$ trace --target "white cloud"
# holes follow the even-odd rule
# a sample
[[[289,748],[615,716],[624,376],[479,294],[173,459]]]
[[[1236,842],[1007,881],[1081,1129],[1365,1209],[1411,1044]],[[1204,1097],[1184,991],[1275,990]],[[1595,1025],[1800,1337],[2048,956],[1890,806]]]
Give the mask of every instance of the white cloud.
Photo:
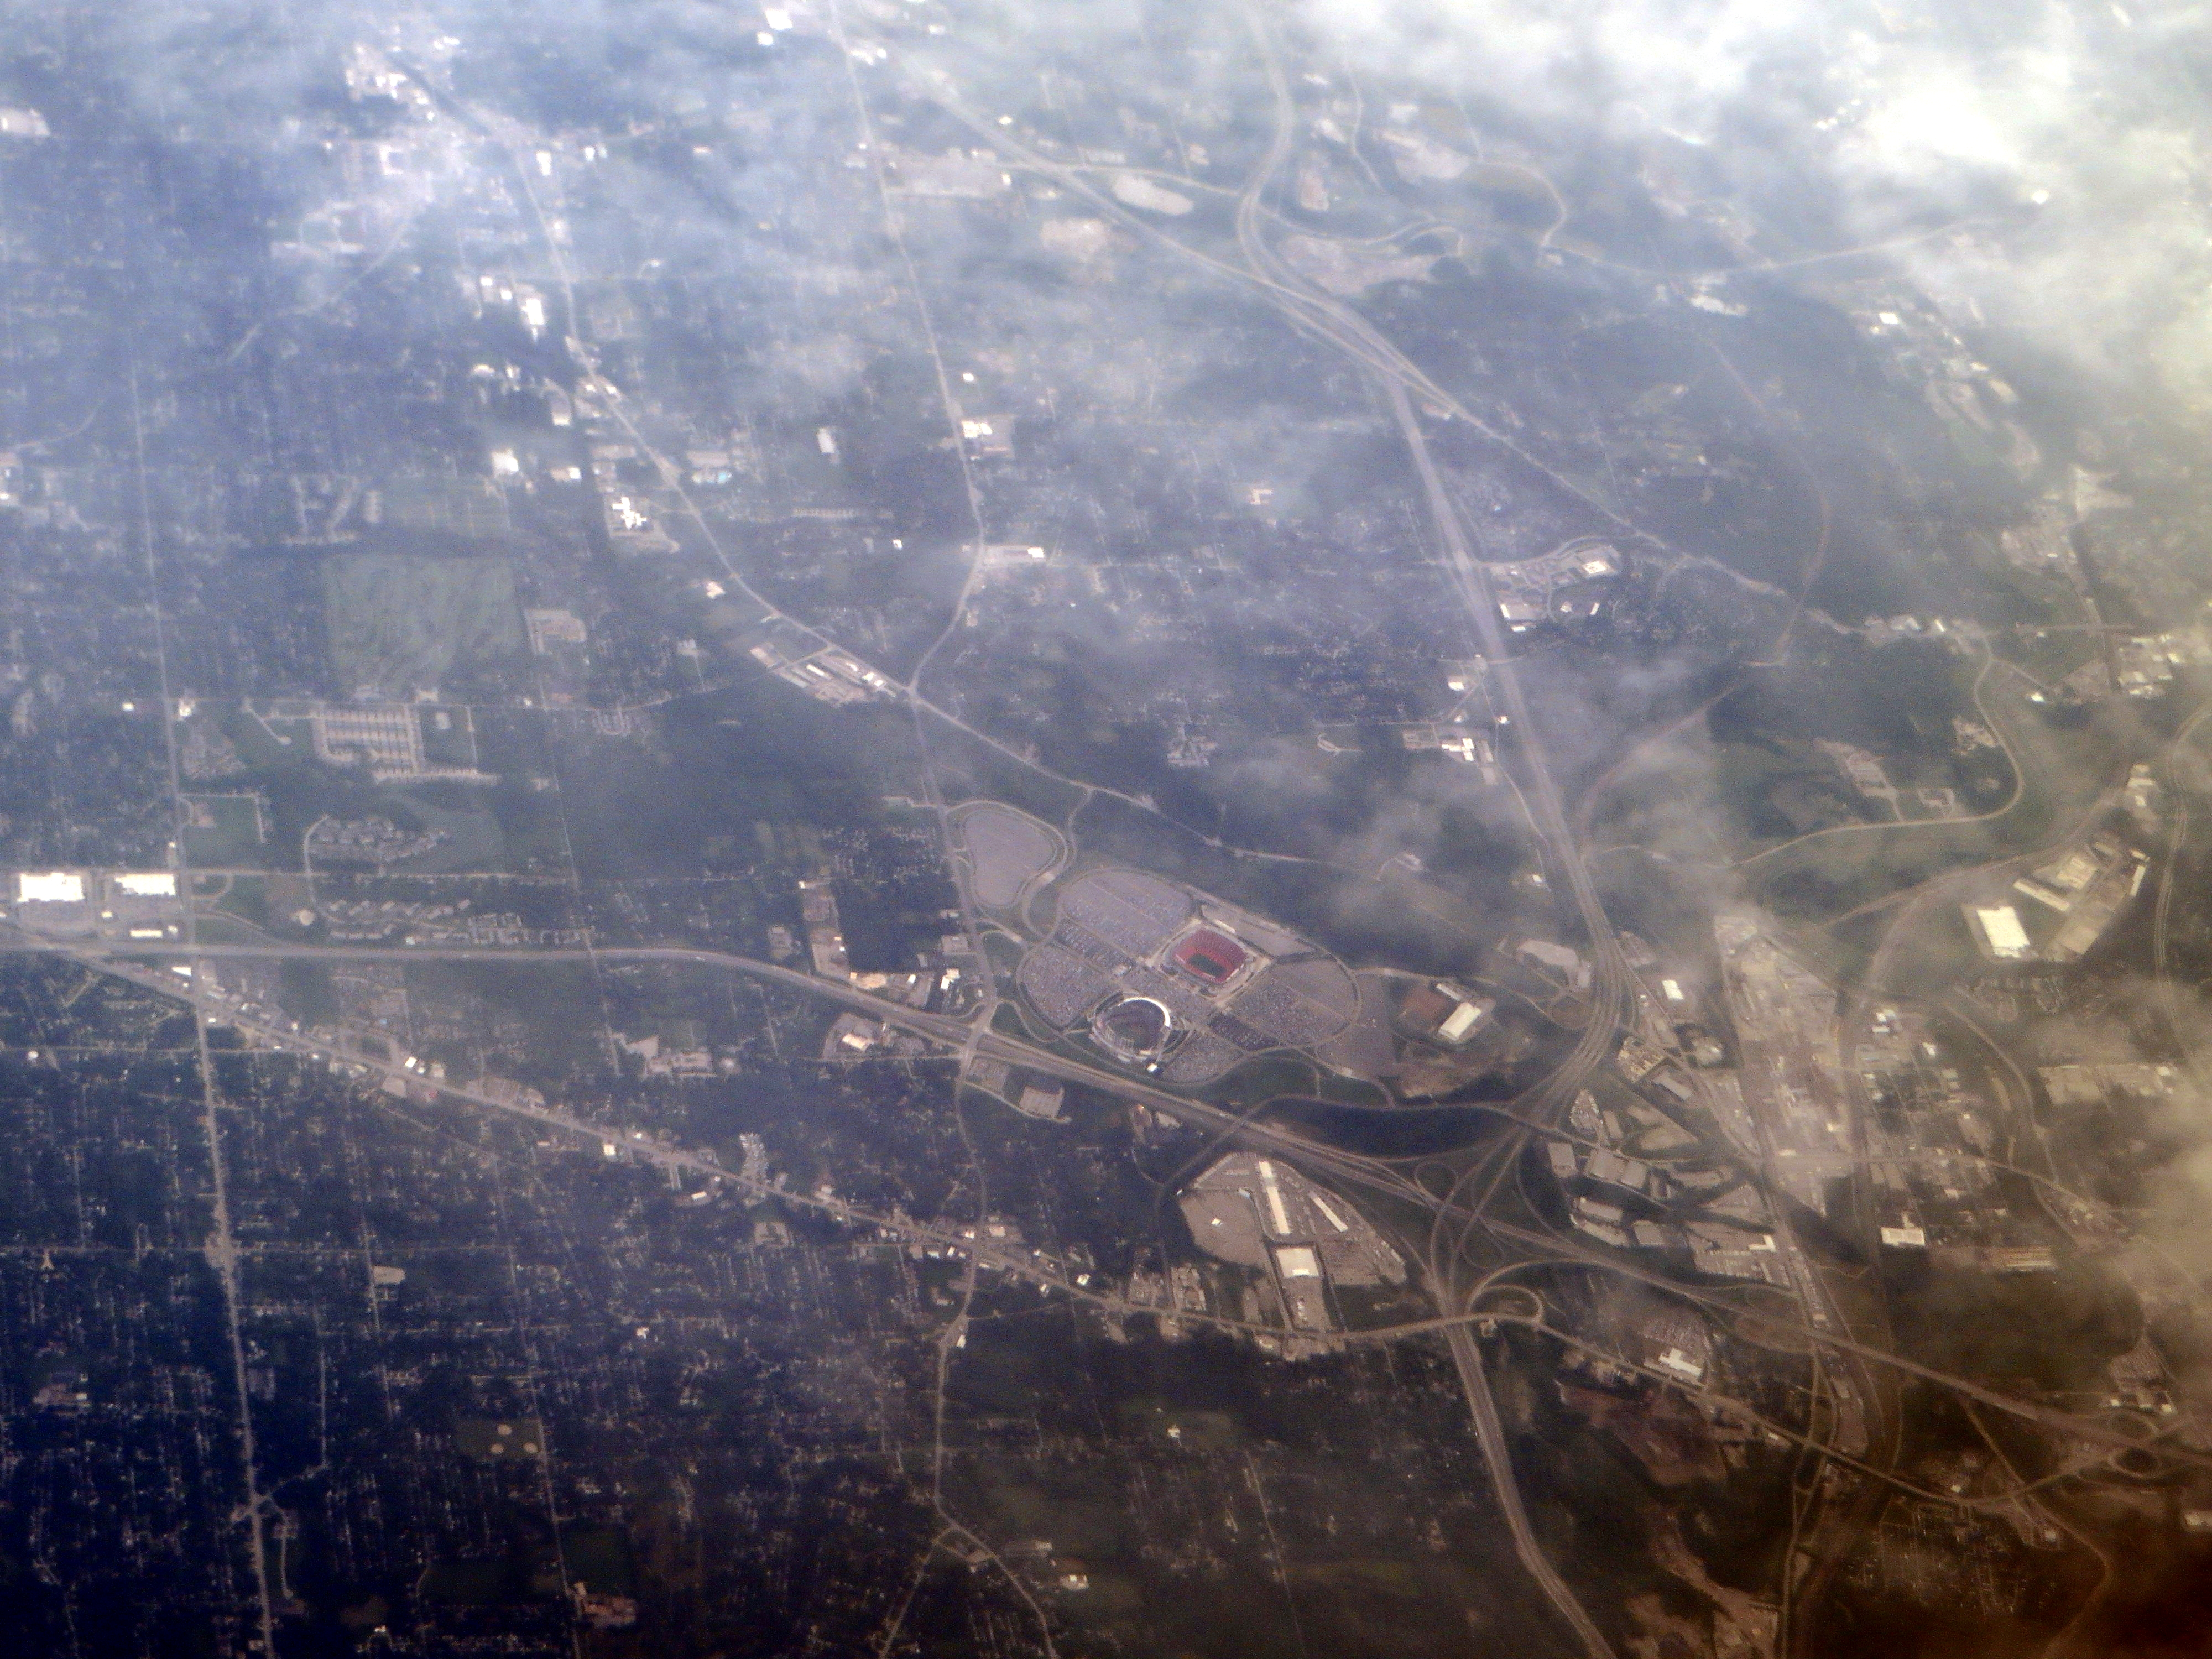
[[[1627,141],[1665,132],[1705,144],[1750,178],[1778,158],[1729,147],[1748,131],[1781,150],[1779,160],[1838,188],[1855,232],[1874,240],[1946,211],[1972,216],[2043,197],[2039,223],[1979,222],[1972,244],[1936,242],[1904,257],[1937,294],[1972,297],[1993,320],[2022,328],[2087,368],[2212,400],[2212,316],[2202,298],[2212,245],[2207,112],[2188,71],[2209,15],[2197,0],[2130,9],[2127,22],[2102,5],[2077,8],[2047,0],[1881,10],[1741,0],[1305,0],[1306,22],[1356,72],[1404,74],[1506,106],[1531,119]]]

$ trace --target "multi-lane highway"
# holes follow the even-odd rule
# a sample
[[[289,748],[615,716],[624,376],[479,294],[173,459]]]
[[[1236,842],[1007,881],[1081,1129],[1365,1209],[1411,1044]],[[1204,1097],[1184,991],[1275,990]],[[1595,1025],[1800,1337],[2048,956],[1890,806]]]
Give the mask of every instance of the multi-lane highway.
[[[742,974],[863,1013],[871,1018],[945,1045],[948,1057],[967,1051],[1066,1080],[1098,1087],[1184,1122],[1289,1156],[1376,1196],[1413,1202],[1426,1201],[1419,1188],[1391,1162],[1330,1146],[1252,1117],[1156,1088],[1129,1074],[1105,1070],[975,1023],[911,1008],[838,981],[738,954],[684,947],[511,947],[439,945],[388,946],[315,945],[278,942],[138,944],[116,940],[47,939],[16,931],[0,935],[0,949],[37,951],[67,956],[92,966],[238,959],[404,962],[429,961],[545,964],[573,963],[687,965]],[[173,994],[190,997],[189,987],[157,977],[149,981]],[[306,1050],[319,1046],[302,1036],[284,1035],[288,1045]]]

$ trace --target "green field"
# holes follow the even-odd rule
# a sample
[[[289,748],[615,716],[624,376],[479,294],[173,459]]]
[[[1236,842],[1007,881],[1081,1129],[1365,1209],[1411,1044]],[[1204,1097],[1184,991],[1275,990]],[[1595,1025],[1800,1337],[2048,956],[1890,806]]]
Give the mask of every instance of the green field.
[[[257,797],[246,793],[187,794],[184,799],[185,816],[183,853],[187,862],[196,867],[257,867],[263,862],[264,825]]]
[[[396,697],[436,687],[453,672],[515,655],[524,648],[524,634],[509,568],[504,562],[492,557],[423,557],[385,554],[344,554],[329,559],[324,568],[325,615],[333,669],[344,689],[374,687]]]

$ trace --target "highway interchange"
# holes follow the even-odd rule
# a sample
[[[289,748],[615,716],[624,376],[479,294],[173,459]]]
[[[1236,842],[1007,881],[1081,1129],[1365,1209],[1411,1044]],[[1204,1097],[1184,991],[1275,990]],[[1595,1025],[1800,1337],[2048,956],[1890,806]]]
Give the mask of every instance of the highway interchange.
[[[1571,1101],[1606,1068],[1637,1011],[1638,986],[1547,760],[1545,736],[1528,704],[1474,538],[1431,452],[1431,427],[1453,422],[1583,504],[1627,538],[1651,539],[1466,408],[1359,313],[1299,275],[1271,244],[1266,200],[1291,153],[1297,109],[1263,15],[1249,7],[1249,29],[1274,95],[1275,126],[1265,156],[1236,198],[1237,260],[1182,243],[1098,187],[1090,174],[1026,146],[1000,122],[967,108],[948,79],[929,65],[902,61],[902,73],[1011,167],[1048,180],[1123,228],[1270,304],[1287,327],[1339,354],[1377,383],[1419,481],[1430,530],[1486,665],[1485,687],[1511,735],[1510,761],[1555,887],[1567,895],[1594,972],[1584,1022],[1568,1059],[1504,1113],[1500,1133],[1449,1158],[1389,1159],[1328,1145],[1252,1112],[1232,1112],[996,1030],[996,993],[969,1019],[896,1005],[848,984],[736,954],[689,948],[368,947],[204,938],[187,896],[184,941],[143,946],[17,933],[0,947],[52,953],[189,1003],[204,1055],[210,1028],[230,1028],[254,1046],[360,1069],[380,1082],[521,1120],[685,1178],[710,1182],[1006,1273],[1116,1318],[1149,1314],[1239,1329],[1258,1328],[1225,1316],[1151,1307],[1076,1281],[1029,1251],[1000,1249],[957,1226],[875,1214],[833,1195],[799,1193],[730,1170],[709,1151],[673,1146],[646,1128],[596,1121],[580,1111],[436,1079],[329,1033],[307,1034],[241,1010],[234,995],[206,988],[196,969],[230,959],[645,965],[743,975],[847,1009],[930,1042],[947,1060],[988,1058],[1105,1091],[1231,1144],[1262,1150],[1358,1198],[1406,1247],[1436,1308],[1433,1317],[1342,1335],[1353,1342],[1440,1336],[1449,1348],[1497,1498],[1522,1563],[1577,1644],[1594,1659],[1610,1659],[1613,1646],[1542,1548],[1527,1510],[1479,1338],[1484,1328],[1515,1325],[1582,1344],[1549,1322],[1540,1294],[1502,1279],[1526,1267],[1563,1267],[1624,1276],[1733,1323],[1752,1311],[1741,1293],[1682,1284],[1620,1253],[1547,1228],[1506,1202],[1532,1136],[1555,1132]],[[2104,1425],[1919,1365],[1851,1335],[1836,1307],[1801,1308],[1795,1332],[1856,1379],[1863,1399],[1893,1401],[1897,1379],[1914,1377],[2094,1448],[2138,1443]],[[1048,770],[925,696],[919,685],[934,647],[904,681],[882,677],[905,704],[1025,766]],[[1879,1481],[1904,1485],[1893,1473],[1708,1393],[1699,1399]],[[650,457],[655,454],[616,393],[607,399],[611,416]],[[805,627],[754,595],[726,558],[728,579],[766,615]],[[545,242],[571,315],[570,281],[558,238]],[[1822,1542],[1831,1563],[1850,1545],[1849,1528],[1833,1528]],[[217,1213],[216,1253],[232,1273],[227,1218]],[[1682,1384],[1619,1355],[1606,1358],[1670,1387]],[[516,168],[532,213],[545,214],[525,167]],[[975,580],[972,573],[943,638],[951,638]],[[692,511],[699,532],[719,556],[711,529]],[[504,128],[463,108],[504,143]],[[218,1140],[210,1094],[209,1139]]]

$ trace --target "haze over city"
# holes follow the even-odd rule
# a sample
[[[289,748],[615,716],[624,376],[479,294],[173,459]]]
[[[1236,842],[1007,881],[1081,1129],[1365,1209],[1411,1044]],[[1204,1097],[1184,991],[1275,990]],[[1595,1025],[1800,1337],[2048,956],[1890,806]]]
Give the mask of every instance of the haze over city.
[[[500,0],[0,1],[0,1627],[24,1656],[1302,1659],[1504,1655],[1607,1659],[2160,1659],[2202,1650],[2212,1542],[2212,1089],[2205,719],[2212,697],[2212,237],[2202,6],[1476,0]]]

